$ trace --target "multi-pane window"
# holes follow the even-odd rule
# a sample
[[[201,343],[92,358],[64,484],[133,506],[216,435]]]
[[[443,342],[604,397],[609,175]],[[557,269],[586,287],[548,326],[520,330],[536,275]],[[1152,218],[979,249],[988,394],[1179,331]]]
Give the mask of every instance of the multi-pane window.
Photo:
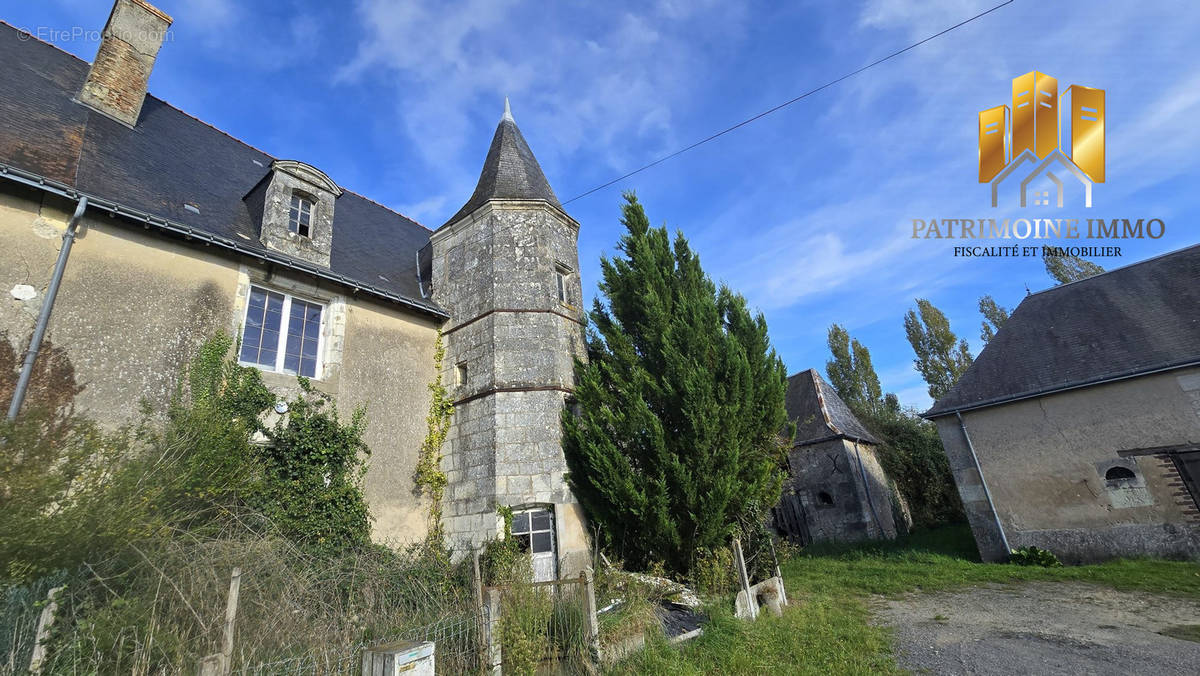
[[[289,230],[301,236],[310,237],[313,202],[307,198],[297,193],[293,193],[291,199],[291,204],[289,214]]]
[[[568,292],[569,272],[561,267],[557,267],[555,272],[557,297],[560,302],[564,303],[568,303]]]
[[[258,366],[263,369],[318,378],[323,305],[257,287],[251,287],[242,337],[242,345],[239,358],[242,363]]]
[[[512,534],[522,549],[532,554],[547,553],[553,552],[553,522],[550,511],[545,509],[530,510],[513,514]]]

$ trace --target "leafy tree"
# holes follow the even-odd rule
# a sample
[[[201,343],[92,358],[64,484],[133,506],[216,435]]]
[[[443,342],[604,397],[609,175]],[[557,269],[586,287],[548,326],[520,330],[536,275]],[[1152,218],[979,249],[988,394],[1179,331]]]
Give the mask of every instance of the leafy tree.
[[[588,363],[578,362],[574,411],[564,411],[564,450],[572,489],[605,538],[630,563],[641,567],[660,560],[676,572],[687,572],[698,556],[725,545],[737,521],[761,520],[779,498],[787,440],[779,434],[788,427],[784,405],[786,369],[769,343],[765,318],[750,313],[742,296],[711,282],[681,232],[672,242],[665,227],[653,229],[635,195],[626,193],[622,222],[626,229],[617,248],[625,255],[601,260],[602,278],[599,288],[608,305],[595,300],[587,339]]]
[[[829,328],[827,341],[833,358],[826,363],[826,370],[831,384],[840,396],[857,414],[878,415],[886,408],[879,380],[871,361],[869,350],[856,339],[851,339],[845,328],[835,323]]]
[[[979,310],[985,319],[981,325],[981,339],[986,344],[993,338],[1000,328],[1009,319],[1009,312],[997,303],[991,295],[985,295],[979,299]]]
[[[908,411],[897,411],[883,416],[865,420],[871,430],[882,440],[883,444],[877,456],[885,472],[906,499],[915,527],[931,527],[963,520],[964,514],[947,458],[934,424]]]
[[[1043,260],[1046,271],[1058,284],[1064,284],[1088,278],[1104,272],[1104,268],[1099,265],[1074,255],[1060,256],[1051,255],[1047,252],[1043,252]]]
[[[929,395],[936,401],[946,394],[970,365],[973,359],[966,341],[957,337],[950,328],[949,321],[942,312],[926,299],[917,299],[917,310],[908,310],[904,322],[907,337],[916,355],[915,365],[927,383]]]

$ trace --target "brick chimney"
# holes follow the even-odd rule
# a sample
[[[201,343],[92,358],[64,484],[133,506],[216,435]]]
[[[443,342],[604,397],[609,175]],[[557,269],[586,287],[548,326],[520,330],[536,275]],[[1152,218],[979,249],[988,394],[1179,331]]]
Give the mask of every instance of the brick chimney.
[[[147,91],[148,81],[159,50],[173,19],[144,0],[116,0],[102,35],[100,47],[78,98],[80,102],[131,127],[136,125]]]

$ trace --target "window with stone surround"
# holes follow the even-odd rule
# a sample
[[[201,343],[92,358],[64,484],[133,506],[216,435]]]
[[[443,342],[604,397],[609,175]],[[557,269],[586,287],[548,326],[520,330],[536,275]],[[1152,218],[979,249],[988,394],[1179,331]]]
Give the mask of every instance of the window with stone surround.
[[[239,358],[240,363],[269,371],[299,375],[320,380],[323,333],[324,305],[258,286],[251,286],[243,323],[241,347]]]
[[[288,226],[290,231],[304,237],[310,237],[312,217],[314,202],[311,198],[295,190],[291,197]]]
[[[570,304],[569,293],[570,270],[565,266],[558,264],[555,268],[555,275],[557,299],[561,303]]]

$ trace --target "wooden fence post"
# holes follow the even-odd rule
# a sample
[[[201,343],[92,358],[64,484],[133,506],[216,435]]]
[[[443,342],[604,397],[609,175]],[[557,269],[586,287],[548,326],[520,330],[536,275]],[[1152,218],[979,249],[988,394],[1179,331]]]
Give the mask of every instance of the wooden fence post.
[[[232,669],[232,658],[235,622],[239,598],[241,570],[239,566],[232,570],[228,596],[221,652],[201,658],[198,669],[199,676],[228,676]]]
[[[65,587],[58,586],[49,590],[47,597],[47,603],[40,614],[36,630],[34,646],[29,665],[29,672],[33,674],[39,674],[46,656],[46,646],[51,628],[56,618],[57,606],[57,598]]]
[[[745,595],[747,609],[751,620],[755,620],[757,616],[757,601],[751,592],[748,574],[746,569],[743,551],[740,543],[740,539],[735,537],[733,541],[735,564],[742,590]]]
[[[586,607],[588,639],[592,659],[599,664],[600,652],[599,632],[595,594],[593,571],[589,568],[585,568],[580,577],[585,588],[585,603]]]
[[[499,627],[500,619],[500,611],[501,590],[492,587],[488,592],[488,612],[487,623],[488,651],[488,664],[484,666],[486,671],[490,671],[494,676],[502,676],[502,656]]]

